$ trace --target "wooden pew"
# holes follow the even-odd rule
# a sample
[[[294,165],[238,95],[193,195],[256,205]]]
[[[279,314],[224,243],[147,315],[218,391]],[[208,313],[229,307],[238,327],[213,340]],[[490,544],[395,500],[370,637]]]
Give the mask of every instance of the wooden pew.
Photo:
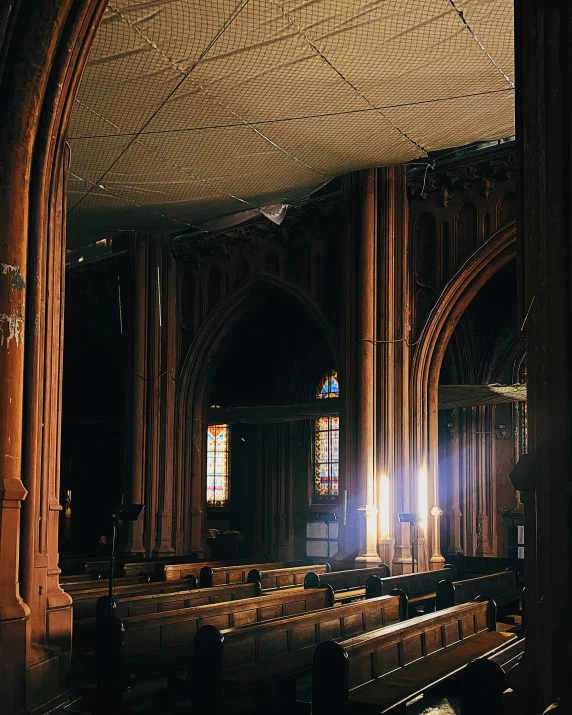
[[[229,564],[216,565],[212,564],[203,565],[200,571],[199,583],[201,588],[219,585],[229,585],[233,583],[247,582],[249,572],[254,569],[263,570],[270,570],[286,568],[292,566],[303,565],[296,563],[278,562],[249,564],[239,564],[233,562]]]
[[[182,580],[191,576],[195,578],[199,582],[201,570],[204,568],[216,568],[236,566],[246,566],[252,568],[260,565],[260,562],[246,561],[228,561],[212,560],[204,561],[182,561],[175,563],[159,563],[155,565],[153,573],[153,581]],[[220,584],[211,584],[214,585],[222,585]]]
[[[444,581],[440,582],[437,587],[436,609],[439,610],[471,601],[480,596],[493,598],[499,610],[505,613],[509,612],[512,605],[521,601],[523,594],[523,590],[518,584],[518,574],[515,569],[510,568],[502,572],[456,582]]]
[[[461,678],[461,715],[481,715],[485,713],[489,715],[503,715],[504,711],[503,693],[507,689],[506,676],[520,661],[524,652],[525,638],[510,642],[505,648],[489,657],[478,658],[467,665],[463,670]]]
[[[366,598],[382,595],[398,595],[401,600],[401,620],[418,615],[421,608],[426,613],[434,610],[438,582],[445,580],[453,581],[455,577],[455,570],[453,566],[448,566],[444,569],[406,574],[384,578],[373,576],[368,579],[366,585]]]
[[[299,586],[304,586],[306,575],[311,572],[318,574],[325,574],[329,572],[329,564],[325,564],[298,566],[287,568],[266,569],[262,570],[258,568],[251,569],[248,573],[247,582],[259,583],[261,590],[267,591]]]
[[[174,593],[179,591],[190,590],[195,586],[194,580],[188,579],[181,581],[139,583],[116,587],[114,591],[115,599],[125,597],[142,596],[156,594],[165,594]],[[74,619],[93,617],[96,611],[96,605],[100,597],[106,597],[108,593],[108,587],[100,580],[101,588],[92,588],[80,591],[75,591],[69,594],[73,600],[73,605]]]
[[[503,571],[508,568],[515,568],[519,574],[521,585],[524,585],[525,569],[525,563],[524,559],[490,557],[469,557],[459,553],[456,556],[455,564],[457,571],[457,579],[463,580],[489,574],[496,573]]]
[[[334,591],[336,603],[342,603],[357,599],[366,597],[366,583],[370,576],[381,578],[389,577],[390,571],[388,565],[383,563],[376,567],[349,570],[319,574],[315,571],[307,573],[304,579],[304,587],[309,588],[315,588],[328,585],[331,586]]]
[[[64,576],[60,576],[59,580],[60,586],[71,584],[91,582],[96,581],[101,579],[99,572],[95,571],[90,571],[89,573]]]
[[[405,703],[459,671],[476,658],[493,655],[515,639],[515,635],[496,631],[495,607],[492,600],[465,604],[422,616],[337,643],[332,641],[323,643],[316,649],[313,666],[312,715],[346,715],[357,712],[385,713],[389,711],[406,713]]]
[[[101,589],[104,582],[104,580],[94,580],[90,581],[77,581],[61,584],[64,591],[72,596],[76,592]],[[143,574],[139,576],[131,577],[115,578],[115,584],[116,588],[127,586],[128,587],[139,584],[148,584],[150,580],[148,576]]]
[[[121,690],[127,679],[145,677],[187,666],[194,650],[195,634],[204,626],[220,629],[237,629],[241,626],[279,618],[281,623],[285,617],[320,609],[327,609],[334,602],[330,588],[316,589],[290,589],[263,596],[188,608],[160,613],[129,617],[121,619],[116,616],[98,619],[96,650],[96,663],[100,689],[114,692],[118,703],[121,698]],[[117,672],[118,662],[121,678]]]
[[[251,693],[270,684],[286,683],[294,686],[297,677],[311,672],[313,651],[320,642],[331,639],[343,639],[397,622],[399,618],[399,599],[395,597],[381,597],[355,602],[290,618],[280,619],[244,628],[220,629],[212,625],[205,626],[198,631],[195,640],[195,655],[190,675],[192,713],[220,715],[222,708],[222,690]]]
[[[120,596],[115,598],[115,615],[120,618],[124,618],[141,615],[152,614],[198,606],[250,598],[260,595],[258,583],[246,583],[227,586],[188,590],[181,590],[150,594]],[[84,604],[82,618],[74,613],[74,630],[76,637],[80,637],[84,642],[88,640],[92,634],[96,624],[97,604],[89,612]],[[182,587],[188,586],[188,582],[183,582]],[[108,598],[104,596],[106,604]]]

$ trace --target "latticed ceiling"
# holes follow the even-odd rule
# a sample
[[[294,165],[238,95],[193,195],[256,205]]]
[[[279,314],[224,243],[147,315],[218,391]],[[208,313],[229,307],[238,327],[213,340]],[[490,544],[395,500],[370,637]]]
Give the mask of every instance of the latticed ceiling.
[[[74,110],[69,137],[72,159],[68,204],[68,243],[73,247],[131,228],[180,231],[217,217],[275,205],[296,203],[337,175],[360,168],[406,162],[438,150],[514,134],[513,0],[111,0],[91,51]]]

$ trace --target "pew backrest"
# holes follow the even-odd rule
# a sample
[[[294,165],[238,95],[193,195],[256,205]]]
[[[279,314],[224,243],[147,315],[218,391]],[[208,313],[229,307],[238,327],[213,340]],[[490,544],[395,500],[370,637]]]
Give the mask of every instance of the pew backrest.
[[[472,557],[457,553],[456,560],[457,578],[460,580],[500,572],[508,568],[512,568],[516,569],[520,576],[524,578],[525,572],[525,559],[497,557]]]
[[[329,570],[329,564],[321,564],[317,565],[312,565],[291,567],[287,568],[265,569],[254,568],[248,572],[247,581],[260,584],[262,590],[269,590],[280,589],[297,586],[301,586],[305,584],[305,578],[308,573],[326,574]],[[319,584],[315,587],[320,588]]]
[[[82,583],[87,583],[100,580],[101,578],[99,572],[93,570],[88,573],[65,576],[60,576],[59,580],[60,586]]]
[[[271,619],[288,619],[288,617],[328,608],[332,602],[331,590],[325,588],[306,590],[286,590],[258,597],[186,608],[153,615],[134,616],[122,619],[123,633],[123,654],[127,657],[137,654],[153,651],[168,652],[169,648],[188,643],[191,648],[195,634],[203,625],[212,625],[220,630],[233,629],[262,622]]]
[[[199,580],[200,588],[221,585],[229,585],[235,583],[243,583],[247,581],[249,572],[254,569],[263,570],[269,570],[285,568],[286,562],[271,562],[273,563],[241,564],[236,563],[218,566],[212,565],[206,565],[201,568]]]
[[[165,612],[212,604],[224,603],[231,601],[254,598],[260,595],[258,583],[245,583],[227,586],[178,591],[170,593],[163,593],[121,597],[115,599],[116,605],[115,615],[121,618]]]
[[[92,590],[95,591],[102,588],[102,580],[92,580],[94,581],[66,583],[62,583],[62,588],[73,596],[73,592],[80,592]],[[129,587],[141,584],[148,584],[150,580],[148,576],[144,574],[140,576],[116,578],[114,581],[116,588],[125,587]]]
[[[259,564],[248,561],[228,561],[218,560],[204,561],[191,560],[187,561],[180,561],[176,563],[159,563],[155,565],[153,575],[153,580],[157,581],[180,580],[191,577],[195,578],[198,584],[200,575],[202,569],[246,565],[250,564],[250,568]]]
[[[114,594],[116,598],[173,593],[179,591],[186,591],[191,590],[194,586],[194,580],[185,580],[181,582],[161,582],[139,583],[131,585],[121,586],[115,588]],[[107,596],[108,592],[108,587],[103,585],[99,588],[93,588],[69,593],[73,601],[73,615],[74,619],[86,618],[95,616],[97,602],[102,597]]]
[[[515,569],[510,568],[505,571],[497,573],[465,580],[451,582],[443,580],[437,586],[437,595],[436,606],[438,610],[472,601],[479,596],[489,596],[494,599],[494,595],[518,590],[518,574]]]
[[[304,586],[310,588],[314,588],[327,585],[331,586],[335,592],[365,588],[368,578],[372,576],[381,578],[385,578],[389,577],[389,567],[385,564],[380,564],[380,566],[369,568],[347,570],[323,574],[314,570],[307,573],[304,579]]]

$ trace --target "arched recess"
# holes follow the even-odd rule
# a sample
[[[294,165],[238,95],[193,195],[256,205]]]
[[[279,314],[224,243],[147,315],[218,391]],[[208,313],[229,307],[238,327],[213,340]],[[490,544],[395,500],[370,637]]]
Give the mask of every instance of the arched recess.
[[[199,329],[189,349],[183,365],[177,391],[176,423],[174,513],[178,553],[202,552],[204,548],[204,520],[206,459],[204,439],[210,386],[216,367],[215,361],[236,328],[252,309],[260,305],[261,300],[272,297],[291,303],[321,330],[329,346],[337,369],[339,362],[335,340],[325,316],[318,305],[299,287],[275,275],[257,273],[238,285],[224,297],[208,316]]]
[[[413,434],[414,475],[422,468],[427,469],[429,509],[439,506],[438,463],[438,391],[439,377],[446,349],[461,316],[478,292],[494,274],[516,256],[516,225],[512,222],[494,234],[474,252],[449,281],[431,312],[424,327],[413,357],[411,395]],[[438,568],[444,561],[440,551],[440,540],[438,520],[429,518],[429,543],[431,568]]]

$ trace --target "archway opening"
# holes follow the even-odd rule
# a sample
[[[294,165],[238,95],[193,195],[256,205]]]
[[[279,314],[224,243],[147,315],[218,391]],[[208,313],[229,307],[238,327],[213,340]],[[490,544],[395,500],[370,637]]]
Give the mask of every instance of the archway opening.
[[[296,413],[296,405],[307,405],[314,397],[316,385],[323,374],[336,367],[330,344],[322,328],[290,299],[269,295],[262,289],[257,303],[241,320],[223,342],[213,360],[209,381],[210,426],[205,429],[206,451],[206,528],[220,532],[238,531],[244,539],[237,548],[240,556],[291,560],[305,556],[306,523],[311,501],[313,420]],[[242,407],[250,408],[250,417],[231,420],[225,436],[212,428],[214,410],[221,409],[225,412]],[[226,454],[216,455],[216,436],[225,444]],[[281,416],[280,410],[267,408],[289,406],[288,415]],[[217,541],[210,541],[211,550],[218,550]],[[212,487],[217,482],[217,495]]]
[[[457,553],[474,556],[517,557],[518,526],[522,524],[522,508],[509,476],[522,446],[519,442],[519,415],[522,410],[518,403],[498,394],[474,398],[459,391],[458,403],[439,410],[439,497],[445,516],[441,524],[441,544],[443,556],[450,558]],[[471,301],[458,321],[444,355],[439,377],[439,386],[484,385],[512,385],[523,378],[521,369],[524,353],[524,344],[517,324],[516,287],[516,263],[513,259],[492,276]]]

